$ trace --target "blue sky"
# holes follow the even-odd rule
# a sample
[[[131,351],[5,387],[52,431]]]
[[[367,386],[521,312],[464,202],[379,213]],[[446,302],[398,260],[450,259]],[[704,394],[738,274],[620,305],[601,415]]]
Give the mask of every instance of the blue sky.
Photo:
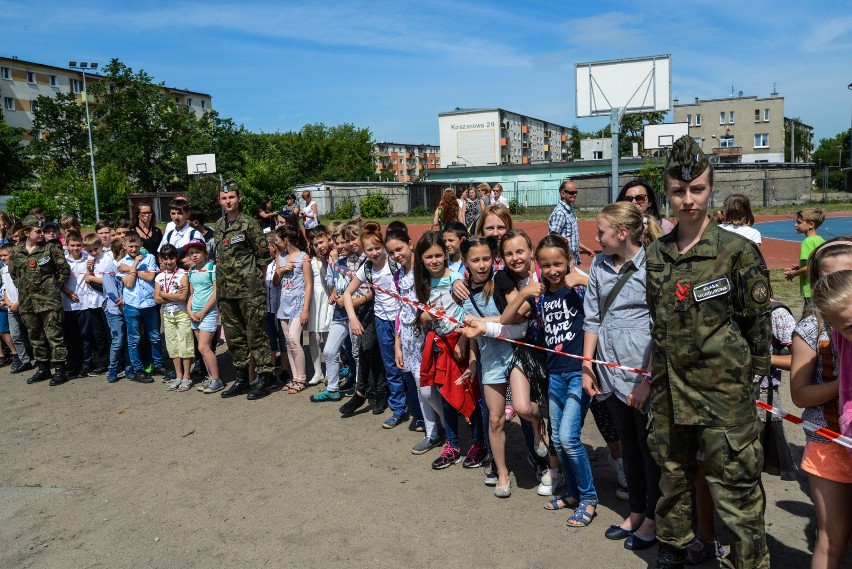
[[[640,2],[451,2],[441,1],[409,2],[272,2],[104,1],[0,1],[4,21],[0,54],[60,66],[72,59],[105,62],[115,56],[135,70],[143,69],[167,85],[210,93],[216,110],[255,131],[293,131],[308,123],[351,123],[371,129],[376,140],[417,143],[438,143],[437,113],[457,108],[500,107],[591,132],[605,124],[601,119],[575,119],[573,63],[671,53],[674,97],[684,100],[728,97],[732,91],[768,97],[774,85],[785,98],[785,116],[797,116],[815,128],[817,140],[851,127],[852,95],[852,12],[848,1]]]

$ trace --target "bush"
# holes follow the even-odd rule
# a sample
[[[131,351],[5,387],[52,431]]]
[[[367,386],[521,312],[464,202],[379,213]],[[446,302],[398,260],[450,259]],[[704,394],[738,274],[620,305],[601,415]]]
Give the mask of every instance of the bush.
[[[380,192],[377,192],[369,194],[359,201],[360,214],[365,218],[381,218],[388,217],[392,214],[392,209],[390,204],[390,200]]]
[[[522,214],[526,211],[526,207],[522,204],[516,199],[512,199],[509,204],[509,209],[510,213],[514,215],[518,214]]]
[[[41,209],[44,213],[47,219],[54,220],[59,217],[58,205],[55,199],[47,196],[37,189],[22,189],[13,191],[12,198],[6,203],[7,211],[14,215],[17,219],[22,221],[29,214],[32,209],[37,208]]]
[[[343,200],[335,205],[334,209],[324,216],[330,220],[350,220],[355,214],[356,205],[353,199],[347,197]]]
[[[421,205],[415,207],[410,210],[409,215],[412,216],[429,216],[429,211],[425,205]]]

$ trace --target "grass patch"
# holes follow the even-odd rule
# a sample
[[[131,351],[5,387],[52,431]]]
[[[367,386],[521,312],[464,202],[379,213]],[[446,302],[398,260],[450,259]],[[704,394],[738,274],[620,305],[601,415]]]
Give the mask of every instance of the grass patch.
[[[803,303],[799,288],[799,278],[797,277],[790,281],[784,279],[784,269],[774,269],[770,271],[770,281],[774,298],[786,305],[791,309],[796,318],[801,314]]]

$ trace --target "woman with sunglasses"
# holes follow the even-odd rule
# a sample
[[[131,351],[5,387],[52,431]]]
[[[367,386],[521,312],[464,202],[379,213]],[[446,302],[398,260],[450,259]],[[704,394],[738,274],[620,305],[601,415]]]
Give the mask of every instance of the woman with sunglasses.
[[[151,202],[140,202],[136,208],[136,212],[132,220],[132,230],[142,239],[142,247],[153,254],[157,251],[163,238],[163,233],[157,225],[156,217]]]
[[[651,189],[647,183],[642,180],[637,179],[629,182],[623,186],[618,196],[616,202],[628,201],[636,205],[645,216],[653,217],[660,225],[664,234],[669,233],[675,225],[668,220],[662,218],[657,203],[655,194]]]

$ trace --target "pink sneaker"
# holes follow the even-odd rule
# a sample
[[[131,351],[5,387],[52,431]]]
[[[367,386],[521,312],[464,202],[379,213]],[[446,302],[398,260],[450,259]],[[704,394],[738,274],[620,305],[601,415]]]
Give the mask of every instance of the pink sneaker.
[[[508,403],[505,407],[505,414],[506,422],[511,422],[513,418],[514,418],[516,414],[513,405],[509,404]]]

